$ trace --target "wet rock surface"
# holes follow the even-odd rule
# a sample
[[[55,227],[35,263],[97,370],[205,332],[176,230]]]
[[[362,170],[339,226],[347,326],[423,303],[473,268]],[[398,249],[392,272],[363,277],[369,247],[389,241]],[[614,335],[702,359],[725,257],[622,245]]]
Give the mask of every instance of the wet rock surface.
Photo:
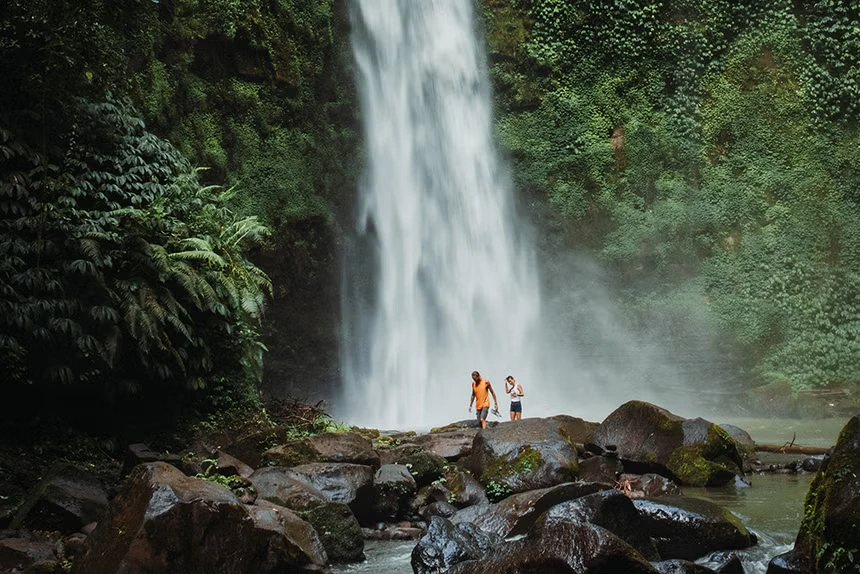
[[[646,531],[656,542],[659,554],[665,559],[677,559],[694,560],[716,550],[744,549],[755,544],[755,538],[734,514],[711,502],[695,498],[666,496],[656,499],[637,499],[632,501],[643,518]]]
[[[494,428],[483,429],[476,435],[467,466],[485,487],[491,500],[498,500],[512,494],[548,487],[576,480],[578,467],[578,456],[573,440],[575,434],[585,428],[584,421],[568,417],[564,419],[528,419],[501,424]]]
[[[444,458],[449,461],[455,461],[471,453],[474,439],[478,432],[478,428],[470,429],[456,429],[446,432],[438,432],[420,436],[414,439],[416,443],[422,446],[427,450],[436,454]]]
[[[63,463],[54,466],[43,480],[37,484],[16,513],[11,525],[13,528],[26,527],[39,530],[69,532],[76,531],[86,524],[98,520],[108,505],[107,491],[102,482],[88,472],[76,466]]]
[[[460,574],[569,573],[580,574],[613,574],[626,573],[633,574],[658,572],[630,546],[608,531],[598,526],[585,523],[553,523],[531,533],[524,539],[506,542],[499,547],[488,557],[481,560],[463,563],[451,571]]]
[[[647,526],[644,520],[630,499],[619,491],[607,490],[571,500],[552,506],[540,519],[542,523],[547,524],[567,522],[587,522],[604,528],[629,544],[648,560],[656,560],[660,558],[655,544],[647,533]]]
[[[573,482],[549,488],[530,491],[510,496],[496,504],[480,505],[469,507],[457,513],[452,519],[455,524],[471,522],[485,532],[489,532],[504,538],[527,533],[543,513],[561,503],[582,497],[609,488],[605,485],[598,483]]]
[[[300,535],[292,531],[299,519],[291,515],[282,522],[273,511],[265,512],[255,518],[228,489],[207,481],[190,478],[174,467],[161,461],[138,466],[129,477],[121,493],[112,501],[106,516],[88,538],[86,554],[75,563],[73,572],[81,574],[208,571],[215,572],[276,572],[288,569],[298,570],[324,565],[323,556],[316,553],[308,554],[301,547],[307,545],[307,530],[303,528]]]
[[[860,570],[860,504],[860,415],[855,415],[843,428],[832,451],[823,461],[810,487],[805,502],[804,517],[792,550],[773,559],[768,568],[768,574],[787,572],[848,572]]]
[[[446,571],[456,564],[469,560],[479,560],[485,557],[502,542],[500,537],[483,532],[474,525],[469,523],[455,525],[446,519],[439,517],[433,517],[424,536],[419,541],[412,553],[411,563],[415,574],[435,574],[441,571]]]
[[[594,432],[593,443],[604,450],[614,450],[623,463],[627,472],[638,473],[658,473],[686,484],[702,486],[719,486],[729,483],[741,470],[743,461],[736,442],[720,427],[703,419],[685,419],[655,405],[640,401],[630,401],[612,412]]]
[[[270,464],[289,467],[312,463],[328,462],[335,463],[349,463],[379,467],[379,456],[373,448],[371,440],[356,432],[344,432],[342,433],[325,433],[312,437],[292,440],[263,452],[263,460]]]

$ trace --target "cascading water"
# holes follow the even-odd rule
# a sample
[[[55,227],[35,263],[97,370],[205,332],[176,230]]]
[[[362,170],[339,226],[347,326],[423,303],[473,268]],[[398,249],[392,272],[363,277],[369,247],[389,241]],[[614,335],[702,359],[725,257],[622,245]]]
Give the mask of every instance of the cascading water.
[[[360,199],[356,240],[346,254],[344,298],[343,369],[346,415],[350,421],[386,428],[415,427],[465,418],[471,371],[478,370],[494,382],[503,410],[505,406],[503,380],[509,372],[526,382],[534,366],[541,305],[533,245],[516,217],[508,174],[493,145],[490,92],[482,48],[478,45],[471,0],[357,0],[353,5],[353,39],[369,164]]]

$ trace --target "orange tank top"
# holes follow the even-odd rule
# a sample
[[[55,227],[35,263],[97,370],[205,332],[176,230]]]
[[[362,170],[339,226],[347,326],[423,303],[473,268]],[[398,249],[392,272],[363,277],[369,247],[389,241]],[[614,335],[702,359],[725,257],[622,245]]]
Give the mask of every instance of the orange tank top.
[[[472,384],[473,391],[476,399],[475,405],[477,409],[490,408],[489,391],[488,393],[489,382],[485,379],[481,378],[477,383],[473,381]]]

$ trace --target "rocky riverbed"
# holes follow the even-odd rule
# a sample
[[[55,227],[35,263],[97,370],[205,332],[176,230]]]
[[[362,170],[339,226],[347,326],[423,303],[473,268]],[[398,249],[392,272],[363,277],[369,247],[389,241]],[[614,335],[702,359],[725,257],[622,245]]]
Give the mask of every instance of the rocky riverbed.
[[[63,464],[52,469],[0,523],[0,572],[144,573],[163,572],[328,572],[333,564],[362,562],[367,544],[375,548],[391,539],[402,563],[404,544],[412,548],[409,560],[414,573],[627,572],[745,572],[737,552],[757,545],[757,538],[737,516],[719,504],[691,494],[701,487],[752,488],[747,477],[756,473],[815,473],[795,549],[775,559],[767,572],[849,572],[860,559],[858,529],[860,485],[860,414],[849,421],[830,456],[769,463],[758,460],[754,443],[742,429],[699,419],[685,419],[649,403],[630,401],[598,423],[563,415],[494,424],[482,431],[467,420],[425,433],[384,433],[370,428],[291,439],[276,429],[237,436],[218,433],[180,454],[156,452],[141,444],[129,445],[122,484],[106,485],[85,469]]]

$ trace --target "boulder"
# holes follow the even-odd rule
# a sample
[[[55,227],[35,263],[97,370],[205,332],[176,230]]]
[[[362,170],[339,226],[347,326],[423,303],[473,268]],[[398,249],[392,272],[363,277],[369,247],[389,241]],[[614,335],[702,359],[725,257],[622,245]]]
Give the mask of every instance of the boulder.
[[[45,478],[38,483],[18,510],[11,524],[12,528],[26,527],[39,530],[56,530],[66,533],[75,532],[86,524],[97,520],[107,507],[107,492],[100,480],[90,473],[71,464],[59,463],[50,469]]]
[[[659,554],[665,559],[675,559],[694,560],[716,550],[731,550],[747,548],[755,544],[755,537],[747,530],[738,517],[727,510],[709,501],[688,497],[675,497],[667,496],[656,499],[637,499],[632,501],[643,518],[647,534],[655,540]]]
[[[292,440],[263,452],[263,458],[266,463],[273,465],[291,467],[305,464],[322,462],[349,463],[379,467],[379,456],[373,448],[371,440],[356,432],[344,432],[342,433],[325,433],[311,437]]]
[[[673,559],[652,563],[656,570],[662,574],[714,574],[714,570],[686,560]]]
[[[652,472],[664,475],[684,484],[699,486],[721,486],[734,480],[735,474],[742,474],[743,461],[736,442],[720,427],[703,419],[685,419],[655,405],[640,401],[629,401],[610,414],[594,432],[593,441],[599,448],[616,452],[623,463],[626,471],[639,474]]]
[[[257,470],[251,475],[250,479],[258,493],[258,498],[290,509],[309,522],[317,531],[330,560],[334,562],[350,562],[364,559],[364,546],[360,525],[353,513],[346,504],[331,502],[321,492],[295,477],[290,469],[279,467],[270,467]]]
[[[215,465],[209,471],[225,476],[240,476],[244,478],[249,478],[255,470],[245,463],[221,450],[217,450],[214,455]]]
[[[773,559],[767,572],[783,572],[806,571],[815,573],[857,571],[860,567],[860,482],[860,415],[854,415],[842,430],[830,455],[826,457],[811,484],[805,502],[804,516],[793,550]]]
[[[348,506],[341,504],[328,502],[315,507],[301,514],[316,530],[331,562],[355,562],[364,560],[364,540],[360,524]]]
[[[444,432],[436,432],[416,437],[414,441],[428,451],[432,452],[444,458],[449,461],[455,461],[471,453],[474,439],[478,432],[479,428],[472,428],[470,429],[457,429]]]
[[[174,467],[161,461],[138,466],[132,471],[119,495],[112,501],[105,517],[87,540],[87,553],[74,563],[73,573],[90,574],[169,572],[252,572],[270,573],[288,570],[318,569],[324,565],[324,557],[309,537],[309,531],[287,509],[271,509],[252,514],[228,489],[212,482],[188,477]]]
[[[582,481],[607,483],[613,485],[615,484],[619,476],[623,471],[623,466],[619,460],[600,456],[594,456],[579,462],[579,477]]]
[[[293,545],[313,563],[318,566],[323,566],[329,561],[325,548],[314,527],[289,509],[262,500],[259,504],[246,507],[258,531],[267,531],[273,533],[268,551],[280,553],[287,555],[296,554],[294,549],[289,546]]]
[[[469,507],[457,513],[452,519],[454,524],[471,522],[484,532],[490,532],[504,538],[527,533],[542,514],[555,505],[594,493],[610,487],[600,483],[587,483],[578,481],[548,488],[529,491],[513,495],[496,504]]]
[[[577,453],[574,442],[583,431],[583,421],[569,417],[533,418],[503,423],[494,428],[483,429],[476,435],[469,460],[465,463],[484,486],[490,500],[500,500],[512,494],[549,487],[576,480],[578,467]]]
[[[412,552],[411,565],[415,574],[435,574],[447,571],[454,565],[467,560],[481,560],[497,547],[503,541],[498,537],[492,534],[483,533],[473,525],[468,523],[456,525],[441,517],[433,517],[425,534],[420,539]]]
[[[442,482],[449,493],[445,500],[461,508],[474,505],[488,503],[489,501],[482,485],[469,473],[458,469],[450,469],[444,473]]]
[[[0,539],[0,572],[23,571],[37,564],[44,563],[56,564],[61,561],[61,555],[58,551],[58,543],[45,539],[15,538]]]
[[[370,519],[373,496],[373,484],[374,470],[370,466],[347,463],[311,463],[289,469],[291,476],[320,493],[327,501],[344,504],[349,506],[361,523]]]
[[[257,493],[259,498],[290,509],[301,512],[317,506],[328,500],[321,492],[295,477],[290,469],[282,467],[269,467],[255,470],[249,478]]]
[[[581,574],[653,574],[657,572],[648,562],[631,547],[610,532],[598,526],[585,523],[552,523],[534,531],[525,538],[506,542],[492,552],[490,556],[479,560],[461,563],[449,572],[460,574],[522,574],[526,573]]]
[[[394,464],[382,465],[373,478],[373,510],[377,518],[394,518],[402,514],[407,507],[410,499],[417,492],[416,482],[406,466]]]
[[[380,451],[380,460],[381,466],[388,464],[406,465],[419,487],[428,485],[439,479],[449,466],[447,460],[432,452],[426,450],[419,445],[409,444],[386,450]]]
[[[742,470],[747,473],[751,470],[753,463],[758,462],[758,456],[755,443],[748,432],[734,425],[720,424],[719,426],[733,439],[737,445],[743,464]]]
[[[658,560],[660,556],[654,543],[646,532],[646,527],[643,519],[630,499],[619,491],[613,490],[605,490],[554,505],[540,518],[541,524],[560,522],[586,522],[605,528],[633,547],[647,560]]]

